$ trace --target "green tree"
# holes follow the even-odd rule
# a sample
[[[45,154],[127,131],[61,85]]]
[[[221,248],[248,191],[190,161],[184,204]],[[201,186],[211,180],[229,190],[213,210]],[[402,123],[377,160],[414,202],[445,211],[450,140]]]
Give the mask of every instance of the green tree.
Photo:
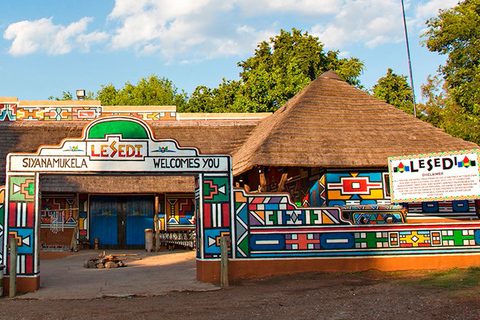
[[[373,95],[377,98],[383,100],[388,103],[410,114],[413,114],[413,106],[412,91],[410,86],[407,81],[407,77],[393,73],[393,70],[389,68],[386,75],[378,80],[376,84],[373,87]]]
[[[235,102],[238,98],[241,87],[241,81],[226,80],[224,77],[221,84],[216,88],[212,89],[205,86],[198,86],[191,95],[188,102],[188,106],[183,110],[186,112],[243,112],[236,109],[239,108],[235,106]]]
[[[101,101],[102,105],[176,105],[179,110],[181,110],[187,106],[187,96],[184,91],[178,92],[178,90],[168,78],[163,78],[153,75],[149,77],[140,79],[136,85],[126,82],[123,88],[118,89],[112,84],[106,85],[102,85],[100,90],[97,93],[97,99]]]
[[[269,42],[264,41],[259,44],[253,56],[244,61],[239,62],[238,66],[244,69],[240,73],[241,81],[243,82],[241,94],[250,106],[249,111],[274,111],[290,99],[313,80],[323,73],[331,69],[346,81],[356,86],[360,85],[358,77],[362,72],[364,67],[363,62],[356,58],[344,59],[338,59],[339,51],[331,51],[325,52],[322,44],[317,37],[313,37],[306,32],[293,28],[291,33],[281,29],[280,35],[271,38]]]
[[[446,10],[441,10],[438,16],[427,20],[428,31],[422,35],[425,44],[429,50],[447,56],[446,64],[440,67],[439,71],[443,76],[448,93],[449,99],[443,109],[445,131],[455,136],[478,143],[480,143],[480,127],[479,121],[480,113],[480,0],[463,0],[456,7]]]
[[[448,94],[449,90],[445,82],[439,74],[433,77],[429,76],[426,84],[422,85],[422,95],[426,103],[418,105],[419,114],[421,119],[428,122],[437,127],[442,129],[453,136],[478,143],[480,142],[480,134],[478,117],[472,116],[472,114],[467,112],[453,99]]]
[[[429,75],[427,78],[427,83],[421,86],[422,97],[426,102],[417,106],[419,112],[419,116],[422,120],[426,121],[439,128],[445,129],[445,111],[450,103],[450,98],[449,100],[447,89],[444,82],[438,74],[434,76]]]
[[[281,30],[279,35],[261,43],[257,47],[253,56],[244,61],[239,62],[238,66],[242,68],[239,81],[228,81],[224,79],[218,88],[212,89],[202,86],[197,87],[190,98],[187,110],[191,112],[257,112],[274,111],[290,99],[321,74],[332,69],[346,81],[361,88],[358,77],[362,73],[364,65],[358,58],[340,59],[338,51],[323,51],[323,45],[317,38],[299,30],[293,28],[291,32]]]

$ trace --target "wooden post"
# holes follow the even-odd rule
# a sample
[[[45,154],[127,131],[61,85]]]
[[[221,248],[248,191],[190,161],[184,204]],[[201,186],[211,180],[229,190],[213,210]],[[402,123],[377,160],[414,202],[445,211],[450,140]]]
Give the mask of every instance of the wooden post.
[[[14,298],[16,295],[17,285],[16,281],[17,267],[17,260],[18,248],[17,239],[12,237],[11,239],[10,237],[10,260],[9,281],[9,298]]]
[[[225,288],[229,286],[228,271],[228,244],[229,240],[227,237],[223,236],[220,238],[221,254],[221,273],[220,277],[221,287]]]
[[[159,198],[157,194],[155,197],[155,204],[154,221],[155,241],[155,252],[159,252],[160,250],[160,229],[159,222],[160,222],[158,217],[159,209]]]
[[[283,173],[281,177],[280,181],[278,185],[278,190],[276,191],[281,192],[285,190],[285,184],[287,180],[288,176],[288,173]]]

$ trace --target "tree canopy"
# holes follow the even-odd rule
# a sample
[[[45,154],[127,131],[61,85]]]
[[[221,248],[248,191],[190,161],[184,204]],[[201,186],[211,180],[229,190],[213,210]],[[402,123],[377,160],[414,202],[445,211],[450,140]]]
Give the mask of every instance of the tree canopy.
[[[428,109],[438,115],[443,114],[443,123],[439,125],[448,133],[461,138],[475,142],[480,143],[480,26],[480,0],[463,0],[456,7],[446,10],[441,10],[438,16],[427,20],[428,31],[424,34],[424,43],[430,51],[437,52],[442,55],[447,55],[446,65],[440,67],[439,71],[443,77],[448,98],[442,105],[435,106],[431,104]]]
[[[412,91],[410,86],[407,81],[407,77],[395,74],[392,69],[389,68],[386,75],[378,80],[377,83],[373,87],[373,95],[377,98],[383,100],[388,103],[410,114],[413,114],[413,106]]]
[[[274,111],[290,99],[313,80],[323,73],[331,69],[346,81],[360,87],[359,75],[363,72],[364,64],[358,58],[339,58],[339,51],[333,51],[325,52],[322,44],[317,37],[313,37],[306,32],[294,28],[289,32],[281,30],[280,34],[267,41],[263,41],[257,47],[253,56],[237,64],[242,68],[239,81],[224,81],[215,89],[210,89],[203,86],[197,87],[189,102],[188,111],[231,112],[255,112]],[[200,105],[196,104],[200,101]]]
[[[178,90],[171,81],[163,77],[161,78],[155,75],[150,75],[152,76],[143,78],[138,81],[137,85],[133,85],[126,81],[124,88],[117,89],[113,84],[106,85],[102,85],[100,90],[97,93],[96,98],[101,101],[102,105],[175,105],[180,108],[183,108],[187,103],[187,97],[186,93],[182,91],[179,94]]]

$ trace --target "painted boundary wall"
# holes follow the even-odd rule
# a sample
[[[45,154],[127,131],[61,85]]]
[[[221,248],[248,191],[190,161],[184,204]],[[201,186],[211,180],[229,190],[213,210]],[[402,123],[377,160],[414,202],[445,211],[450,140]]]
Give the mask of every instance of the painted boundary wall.
[[[341,272],[362,271],[374,268],[385,271],[480,266],[480,222],[425,224],[380,224],[352,225],[342,219],[341,210],[337,207],[311,208],[299,208],[291,202],[288,194],[247,194],[242,190],[234,189],[235,212],[232,218],[231,235],[232,243],[229,254],[229,273],[230,279],[265,276],[301,272]],[[197,279],[204,281],[219,282],[220,266],[219,261],[197,260]],[[219,234],[214,238],[205,233],[205,244],[218,250]],[[228,231],[226,227],[224,233]]]

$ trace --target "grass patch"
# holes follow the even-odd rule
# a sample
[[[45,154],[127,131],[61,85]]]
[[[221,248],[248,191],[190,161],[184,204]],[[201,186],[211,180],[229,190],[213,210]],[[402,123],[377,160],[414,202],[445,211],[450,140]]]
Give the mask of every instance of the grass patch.
[[[480,267],[471,267],[467,269],[461,269],[455,268],[443,271],[430,272],[423,277],[407,281],[409,283],[423,286],[443,288],[451,290],[459,290],[476,287],[480,287]]]

